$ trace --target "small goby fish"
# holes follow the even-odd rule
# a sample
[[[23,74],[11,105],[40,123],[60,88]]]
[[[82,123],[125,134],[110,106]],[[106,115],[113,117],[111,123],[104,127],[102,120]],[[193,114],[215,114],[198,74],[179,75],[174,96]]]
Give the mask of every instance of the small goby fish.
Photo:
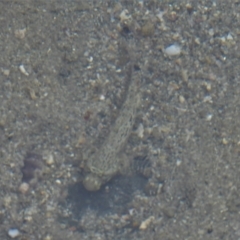
[[[108,182],[114,176],[121,171],[121,158],[118,157],[119,152],[124,146],[127,141],[130,134],[135,120],[137,109],[139,105],[140,100],[139,81],[138,75],[133,73],[133,68],[130,64],[130,68],[128,76],[129,78],[128,88],[126,92],[126,97],[118,116],[108,136],[105,140],[102,145],[98,150],[93,153],[90,151],[85,155],[86,162],[86,166],[84,167],[86,174],[83,180],[83,184],[86,189],[90,191],[96,191],[100,189],[102,185]]]

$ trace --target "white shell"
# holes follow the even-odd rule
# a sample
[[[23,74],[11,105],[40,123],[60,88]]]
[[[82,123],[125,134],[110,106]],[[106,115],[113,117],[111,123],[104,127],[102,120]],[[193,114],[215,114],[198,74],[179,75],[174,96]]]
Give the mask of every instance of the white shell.
[[[15,238],[19,236],[20,234],[19,230],[17,229],[10,229],[8,230],[8,234],[11,238]]]
[[[24,74],[25,76],[29,76],[29,74],[25,69],[24,65],[22,63],[19,67],[19,69],[23,75]]]
[[[180,54],[181,52],[181,47],[179,45],[175,44],[171,45],[169,47],[165,48],[165,51],[164,51],[167,55],[171,56],[175,56]]]

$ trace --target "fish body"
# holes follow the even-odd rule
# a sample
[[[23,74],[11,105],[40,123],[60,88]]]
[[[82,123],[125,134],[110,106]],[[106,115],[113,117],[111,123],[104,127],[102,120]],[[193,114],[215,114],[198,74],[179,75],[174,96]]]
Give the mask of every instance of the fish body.
[[[93,152],[91,151],[87,154],[86,159],[86,165],[87,173],[83,180],[83,184],[86,189],[90,191],[95,191],[100,189],[102,185],[109,181],[113,177],[121,170],[121,161],[118,155],[120,151],[126,143],[131,133],[132,129],[135,119],[137,110],[140,100],[139,85],[137,76],[133,77],[132,74],[133,70],[131,65],[130,67],[129,82],[125,100],[120,110],[119,115],[114,124],[109,134],[103,143],[101,147]]]

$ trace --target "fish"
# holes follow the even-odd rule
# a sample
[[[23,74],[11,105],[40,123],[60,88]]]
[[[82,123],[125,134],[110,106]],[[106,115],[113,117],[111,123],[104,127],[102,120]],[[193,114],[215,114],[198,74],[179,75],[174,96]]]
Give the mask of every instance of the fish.
[[[109,134],[103,142],[99,149],[94,149],[90,148],[86,153],[84,158],[86,163],[84,167],[85,175],[82,183],[85,188],[89,191],[97,191],[105,184],[120,172],[123,164],[119,156],[119,152],[123,149],[132,131],[140,101],[141,98],[139,88],[140,83],[139,74],[135,71],[132,63],[130,63],[128,69],[127,73],[128,81],[125,99],[124,103],[123,103],[118,116],[115,122],[111,128]]]

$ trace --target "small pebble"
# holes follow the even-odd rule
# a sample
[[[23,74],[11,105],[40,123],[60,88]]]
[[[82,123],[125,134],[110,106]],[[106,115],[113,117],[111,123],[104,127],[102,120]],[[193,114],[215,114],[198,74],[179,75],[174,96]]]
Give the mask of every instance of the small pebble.
[[[100,95],[100,99],[101,101],[105,100],[105,96],[104,95]]]
[[[138,137],[142,139],[144,136],[144,129],[143,124],[139,124],[139,126],[137,130],[137,133]]]
[[[51,165],[54,164],[54,158],[52,154],[49,154],[43,158],[45,159],[47,165]]]
[[[226,39],[231,41],[232,39],[233,41],[233,37],[230,33],[228,34]]]
[[[225,138],[223,138],[222,141],[223,144],[226,145],[228,144],[228,140]]]
[[[124,9],[120,14],[119,16],[120,20],[120,22],[123,22],[128,20],[131,19],[131,15],[130,17],[129,13],[127,9]]]
[[[182,69],[181,72],[182,79],[184,82],[188,82],[188,75],[187,70]]]
[[[46,240],[52,240],[53,239],[52,236],[48,235],[43,239]]]
[[[25,69],[24,65],[20,65],[19,68],[20,71],[22,71],[20,72],[26,76],[29,76],[29,74]]]
[[[19,191],[23,194],[27,193],[29,189],[29,184],[25,182],[21,183],[21,184],[19,188]]]
[[[3,69],[2,72],[5,76],[9,76],[10,72],[10,70],[8,69]]]
[[[185,103],[185,99],[184,96],[180,95],[179,97],[179,101],[181,104]]]
[[[22,29],[18,29],[14,31],[16,32],[14,32],[16,38],[20,39],[24,39],[26,34],[26,28]]]
[[[57,179],[56,180],[55,182],[59,185],[61,185],[61,180]]]
[[[213,114],[209,113],[208,115],[207,113],[206,120],[207,121],[211,121],[213,116]]]
[[[8,230],[8,234],[11,238],[15,238],[19,236],[20,234],[19,230],[17,229],[10,229]]]
[[[171,45],[169,47],[165,48],[164,52],[168,55],[171,56],[175,56],[180,54],[181,52],[181,47],[179,45],[175,44]]]
[[[180,166],[182,162],[180,159],[177,159],[176,164],[178,166]]]
[[[154,216],[150,216],[149,218],[143,221],[140,225],[139,229],[142,230],[146,230],[147,228],[150,224],[151,223],[155,220],[155,217]]]

